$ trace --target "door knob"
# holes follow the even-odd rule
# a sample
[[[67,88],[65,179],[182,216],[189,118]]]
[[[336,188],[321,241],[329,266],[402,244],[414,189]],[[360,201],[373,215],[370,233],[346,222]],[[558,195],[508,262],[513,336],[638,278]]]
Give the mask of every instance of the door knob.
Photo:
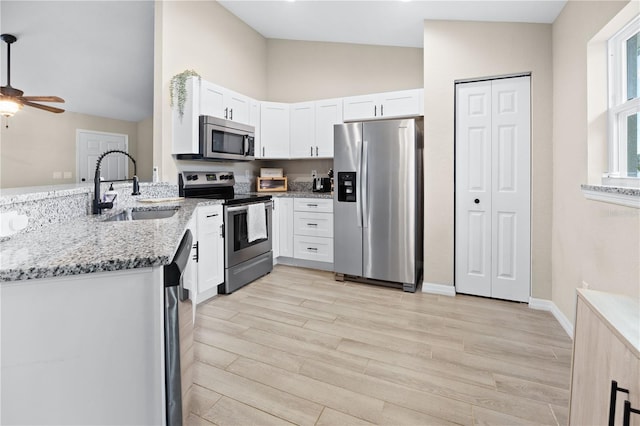
[[[479,204],[480,202],[480,200],[476,198],[474,201],[475,204]]]

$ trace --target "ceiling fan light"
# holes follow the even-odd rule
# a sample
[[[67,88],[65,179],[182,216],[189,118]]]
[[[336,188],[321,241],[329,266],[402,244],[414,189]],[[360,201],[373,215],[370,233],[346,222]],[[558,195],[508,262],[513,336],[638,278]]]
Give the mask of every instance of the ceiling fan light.
[[[15,113],[21,109],[22,105],[14,101],[10,100],[0,100],[0,115],[7,117],[12,117]]]

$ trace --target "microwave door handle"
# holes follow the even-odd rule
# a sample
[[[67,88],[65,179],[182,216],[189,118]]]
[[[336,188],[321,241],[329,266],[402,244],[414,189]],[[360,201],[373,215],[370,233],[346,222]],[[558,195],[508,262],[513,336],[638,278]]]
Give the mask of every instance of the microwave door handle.
[[[245,135],[243,139],[244,143],[244,155],[247,156],[249,155],[249,136],[247,135]]]

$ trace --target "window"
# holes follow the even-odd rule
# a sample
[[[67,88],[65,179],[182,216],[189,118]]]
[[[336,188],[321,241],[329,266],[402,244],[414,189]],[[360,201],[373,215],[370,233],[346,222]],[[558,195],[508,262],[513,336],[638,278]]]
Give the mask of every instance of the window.
[[[624,28],[610,39],[608,44],[609,64],[609,177],[630,178],[640,179],[640,128],[639,124],[640,116],[640,69],[639,65],[640,45],[640,15],[635,18]]]

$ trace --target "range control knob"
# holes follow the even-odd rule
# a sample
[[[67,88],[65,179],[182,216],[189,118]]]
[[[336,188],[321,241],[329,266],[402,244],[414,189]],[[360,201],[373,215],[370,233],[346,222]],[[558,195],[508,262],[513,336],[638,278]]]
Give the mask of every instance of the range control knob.
[[[192,176],[190,175],[186,175],[186,180],[188,181],[192,180]]]
[[[198,175],[192,175],[192,180],[198,180]]]

